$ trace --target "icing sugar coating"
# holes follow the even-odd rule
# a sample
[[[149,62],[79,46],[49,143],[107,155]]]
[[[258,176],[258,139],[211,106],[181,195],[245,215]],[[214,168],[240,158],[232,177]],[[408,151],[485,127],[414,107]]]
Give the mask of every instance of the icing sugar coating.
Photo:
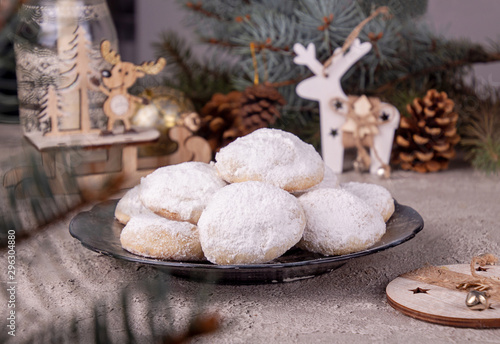
[[[115,217],[119,222],[123,224],[127,224],[131,217],[143,214],[152,213],[150,210],[144,207],[139,197],[140,190],[140,184],[127,191],[117,204],[115,211]]]
[[[390,217],[391,217],[395,210],[394,201],[389,191],[380,185],[364,183],[354,182],[350,182],[348,183],[342,183],[341,188],[357,196],[363,200],[368,204],[373,207],[380,212],[386,222]]]
[[[204,257],[199,240],[198,230],[196,226],[187,222],[172,221],[151,213],[152,214],[144,214],[132,217],[122,231],[120,237],[120,241],[123,248],[131,253],[147,257],[161,259],[187,261],[198,260],[202,260]]]
[[[181,164],[166,166],[158,169],[147,176],[141,179],[140,198],[143,204],[150,210],[159,215],[172,220],[181,221],[187,221],[196,224],[201,214],[207,203],[216,191],[226,185],[226,184],[217,174],[213,166],[200,162],[186,162]]]
[[[333,170],[325,164],[324,167],[324,177],[322,181],[318,184],[311,189],[320,188],[335,188],[339,187],[339,182],[337,176]]]
[[[229,185],[217,192],[207,206],[200,218],[198,225],[201,245],[207,259],[214,264],[228,265],[233,264],[256,264],[270,261],[280,256],[284,253],[301,239],[305,224],[305,216],[296,198],[287,192],[275,186],[261,182],[249,181]]]
[[[324,172],[324,164],[321,158],[312,145],[305,143],[293,134],[281,130],[262,128],[236,140],[220,150],[215,157],[215,166],[220,176],[229,183],[249,181],[262,181],[279,187],[290,192],[305,190],[321,182]]]
[[[322,188],[337,188],[339,187],[339,183],[337,175],[333,171],[332,169],[325,164],[324,167],[324,177],[322,181],[318,184],[302,192],[297,192],[293,194],[298,197],[304,193],[307,192]]]
[[[297,246],[310,251],[327,255],[341,255],[359,251],[370,247],[382,237],[386,230],[386,226],[380,213],[356,196],[342,189],[325,188],[312,191],[302,195],[298,199],[306,215],[307,223],[303,237]]]

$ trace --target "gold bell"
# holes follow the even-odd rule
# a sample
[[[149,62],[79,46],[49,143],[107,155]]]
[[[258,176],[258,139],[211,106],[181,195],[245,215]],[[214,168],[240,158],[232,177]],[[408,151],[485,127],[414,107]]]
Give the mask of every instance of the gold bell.
[[[489,304],[488,295],[484,292],[479,291],[475,290],[471,290],[467,295],[465,302],[467,307],[472,310],[484,310],[489,308]]]

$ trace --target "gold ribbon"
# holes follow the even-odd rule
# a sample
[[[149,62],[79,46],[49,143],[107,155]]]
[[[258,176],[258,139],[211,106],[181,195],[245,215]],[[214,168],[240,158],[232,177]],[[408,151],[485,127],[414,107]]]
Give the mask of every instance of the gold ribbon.
[[[258,85],[259,84],[259,80],[258,67],[256,55],[255,50],[255,46],[254,42],[251,42],[250,45],[250,49],[252,57],[254,72],[254,85]]]

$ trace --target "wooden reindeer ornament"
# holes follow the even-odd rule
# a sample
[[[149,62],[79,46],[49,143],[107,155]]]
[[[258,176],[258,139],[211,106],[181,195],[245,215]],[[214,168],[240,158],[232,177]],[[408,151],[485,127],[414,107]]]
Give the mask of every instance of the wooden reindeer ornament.
[[[99,87],[101,91],[108,96],[103,106],[104,113],[108,117],[107,130],[102,132],[103,135],[112,134],[113,127],[116,121],[121,120],[125,128],[125,132],[133,132],[130,121],[134,114],[136,109],[134,103],[147,103],[147,99],[134,96],[128,93],[128,89],[135,83],[138,78],[142,78],[147,74],[153,75],[157,74],[163,69],[166,64],[166,59],[160,58],[154,62],[145,62],[140,65],[136,65],[129,62],[122,62],[119,54],[111,49],[110,42],[106,40],[101,43],[101,53],[104,59],[113,65],[111,71],[105,70],[101,71],[102,83]]]
[[[356,27],[346,41],[343,47],[337,48],[330,59],[324,65],[316,59],[315,45],[311,43],[306,47],[298,43],[294,45],[295,56],[294,63],[307,66],[315,75],[298,83],[296,91],[299,96],[306,99],[318,101],[320,108],[320,124],[322,148],[322,156],[326,164],[336,173],[341,173],[343,169],[344,151],[346,141],[343,137],[344,132],[349,132],[355,140],[352,146],[358,147],[358,160],[365,165],[369,165],[370,173],[389,175],[388,165],[390,157],[395,129],[398,127],[400,114],[394,106],[378,101],[368,101],[367,96],[357,97],[348,97],[344,92],[341,85],[341,80],[344,74],[359,60],[371,50],[372,46],[369,42],[361,43],[359,39],[355,38],[367,21],[383,11],[379,10]],[[366,151],[360,150],[364,146],[366,132],[371,136],[370,145],[370,156],[368,157]],[[345,123],[348,118],[354,123]]]

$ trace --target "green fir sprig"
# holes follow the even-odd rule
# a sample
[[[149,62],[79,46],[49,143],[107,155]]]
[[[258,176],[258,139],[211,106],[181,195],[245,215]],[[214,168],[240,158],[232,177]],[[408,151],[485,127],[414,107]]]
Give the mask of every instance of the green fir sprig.
[[[85,283],[79,283],[80,273],[67,269],[65,262],[67,258],[50,236],[50,232],[40,236],[41,231],[47,231],[58,221],[68,221],[68,215],[85,208],[99,200],[108,198],[120,189],[120,178],[110,178],[100,190],[87,190],[80,187],[73,172],[74,164],[86,158],[81,150],[74,148],[51,153],[65,155],[67,159],[62,159],[52,168],[32,146],[28,145],[14,157],[0,162],[0,175],[3,183],[0,187],[0,250],[6,250],[8,234],[15,230],[15,251],[20,252],[23,246],[36,250],[36,259],[19,253],[16,258],[16,267],[21,269],[33,288],[31,297],[40,298],[33,303],[42,305],[47,302],[43,286],[51,283],[62,284],[74,283],[79,285],[79,292],[89,297],[86,307],[75,309],[72,315],[65,311],[51,319],[43,319],[36,323],[36,330],[21,338],[18,332],[14,338],[5,331],[0,332],[0,342],[31,343],[168,343],[177,344],[186,342],[199,335],[209,333],[218,329],[220,321],[216,313],[206,314],[204,310],[211,287],[203,284],[196,296],[191,315],[181,329],[172,327],[176,314],[172,313],[168,295],[171,291],[169,274],[160,272],[157,277],[129,285],[124,289],[117,289],[117,293],[94,295],[90,290],[84,291]],[[52,273],[50,280],[42,279],[28,270],[41,268]],[[142,308],[147,310],[146,314],[138,314],[137,307],[132,307],[132,301],[142,295]],[[0,326],[7,329],[7,320],[0,320]],[[6,304],[5,291],[0,295]],[[213,282],[208,275],[207,282]],[[136,324],[138,318],[144,321]],[[147,329],[143,328],[145,322]]]
[[[500,173],[500,91],[496,90],[486,99],[477,100],[477,110],[471,114],[466,123],[463,132],[465,137],[462,140],[462,144],[469,149],[466,158],[471,161],[472,165],[478,169],[490,173]]]
[[[296,1],[276,0],[233,1],[221,0],[210,0],[202,2],[180,1],[191,12],[194,26],[202,42],[237,59],[238,65],[231,77],[231,82],[236,89],[242,90],[253,82],[254,68],[249,45],[255,43],[260,79],[267,74],[267,81],[278,87],[287,100],[283,116],[291,116],[299,120],[304,111],[312,103],[299,98],[295,92],[295,85],[312,74],[304,67],[294,64],[292,47],[295,42],[304,44],[315,43],[318,61],[323,62],[330,57],[335,48],[341,46],[352,29],[370,13],[382,1],[360,0],[300,0]],[[462,40],[448,40],[434,34],[418,20],[425,11],[427,0],[407,2],[392,0],[382,2],[388,6],[392,15],[390,19],[379,17],[373,20],[364,27],[360,35],[361,40],[372,42],[373,49],[347,73],[342,81],[344,90],[350,94],[367,94],[375,96],[398,89],[422,88],[430,82],[435,83],[437,89],[443,89],[440,85],[475,63],[486,63],[500,60],[500,52],[494,49],[486,50],[483,46]]]
[[[225,93],[229,92],[232,88],[231,79],[233,72],[233,64],[230,60],[223,63],[214,56],[205,58],[203,61],[198,60],[187,45],[178,35],[173,32],[168,32],[163,34],[161,41],[154,44],[158,56],[164,56],[168,62],[165,71],[166,76],[162,82],[167,86],[175,88],[185,93],[187,97],[191,100],[198,111],[206,104],[213,94],[218,92]]]

